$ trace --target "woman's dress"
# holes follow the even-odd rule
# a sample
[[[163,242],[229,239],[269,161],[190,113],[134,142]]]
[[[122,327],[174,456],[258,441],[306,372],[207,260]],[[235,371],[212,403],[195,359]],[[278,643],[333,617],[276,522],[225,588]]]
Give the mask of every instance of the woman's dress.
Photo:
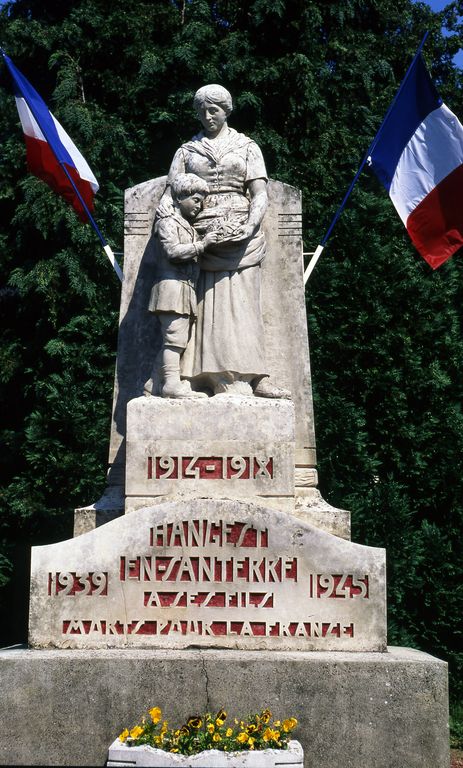
[[[200,259],[201,274],[198,283],[198,317],[192,340],[182,359],[182,375],[202,383],[217,379],[217,374],[232,374],[231,380],[243,380],[248,381],[265,376],[264,333],[261,303],[261,263],[265,255],[265,239],[260,227],[251,238],[237,243],[230,242],[220,243],[209,248]],[[209,140],[202,132],[180,147],[173,159],[168,178],[168,184],[179,173],[194,173],[207,182],[210,192],[194,225],[201,237],[208,231],[219,231],[227,237],[248,220],[250,200],[246,192],[249,182],[258,179],[267,179],[265,164],[260,150],[256,143],[244,135],[229,128],[215,140]]]

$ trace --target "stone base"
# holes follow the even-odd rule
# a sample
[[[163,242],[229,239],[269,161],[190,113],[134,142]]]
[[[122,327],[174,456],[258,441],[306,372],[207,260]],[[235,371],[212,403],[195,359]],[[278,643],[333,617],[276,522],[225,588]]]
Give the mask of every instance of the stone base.
[[[109,746],[124,727],[135,725],[150,706],[159,705],[170,723],[180,722],[192,714],[225,708],[231,717],[269,707],[275,716],[295,716],[300,724],[294,735],[303,745],[307,768],[449,768],[447,666],[444,662],[416,650],[391,648],[388,653],[302,652],[265,652],[210,650],[121,650],[77,651],[55,650],[40,651],[20,649],[0,650],[0,723],[0,765],[104,766]]]

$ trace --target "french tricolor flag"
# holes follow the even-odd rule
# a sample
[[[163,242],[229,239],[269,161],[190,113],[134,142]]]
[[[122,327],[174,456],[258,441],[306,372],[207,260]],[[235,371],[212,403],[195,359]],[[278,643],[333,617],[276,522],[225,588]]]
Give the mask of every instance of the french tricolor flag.
[[[93,211],[93,198],[99,187],[96,179],[86,161],[63,128],[48,109],[43,100],[6,54],[2,52],[6,64],[13,79],[16,103],[25,138],[29,169],[72,205],[81,220],[85,222],[89,219],[80,199],[67,176],[66,169],[89,211]]]
[[[405,82],[373,145],[368,162],[387,190],[416,248],[434,270],[463,246],[463,127],[457,118],[443,103],[428,73],[422,58],[419,54],[412,65]]]

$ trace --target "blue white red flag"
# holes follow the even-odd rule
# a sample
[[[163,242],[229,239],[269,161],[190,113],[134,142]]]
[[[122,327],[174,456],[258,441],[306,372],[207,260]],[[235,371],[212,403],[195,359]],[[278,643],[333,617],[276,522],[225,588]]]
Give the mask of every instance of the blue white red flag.
[[[9,57],[4,53],[2,54],[13,79],[16,103],[25,138],[28,165],[31,172],[43,180],[56,192],[72,205],[81,220],[85,222],[89,220],[86,212],[62,166],[64,164],[88,209],[93,211],[93,198],[99,187],[96,179],[85,159],[60,124],[49,110],[41,97],[15,66]]]
[[[432,82],[421,55],[418,55],[398,96],[379,133],[369,157],[368,162],[388,192],[416,248],[433,269],[437,268],[463,246],[463,127],[455,115],[446,107]]]

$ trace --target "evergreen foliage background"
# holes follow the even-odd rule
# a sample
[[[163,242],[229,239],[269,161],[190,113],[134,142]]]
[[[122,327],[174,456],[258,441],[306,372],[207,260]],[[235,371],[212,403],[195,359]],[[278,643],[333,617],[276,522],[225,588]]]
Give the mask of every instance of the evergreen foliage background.
[[[96,217],[115,250],[123,250],[123,189],[166,172],[175,149],[198,130],[190,103],[195,89],[208,82],[222,82],[236,98],[231,124],[255,138],[262,147],[270,176],[303,189],[305,249],[313,250],[327,227],[408,66],[425,29],[431,29],[424,56],[446,103],[463,120],[462,74],[451,61],[462,42],[461,0],[450,3],[440,15],[410,0],[131,0],[11,0],[0,7],[0,41],[19,69],[28,77],[84,154],[100,182]],[[321,492],[332,504],[352,510],[354,541],[388,548],[389,643],[417,647],[450,661],[452,701],[457,714],[463,691],[462,617],[463,419],[463,260],[459,254],[434,273],[412,248],[391,203],[375,179],[364,173],[309,283],[307,295]],[[0,432],[0,591],[3,644],[26,641],[29,547],[72,536],[72,508],[95,501],[103,490],[108,446],[120,287],[90,227],[82,226],[69,208],[25,168],[25,150],[8,74],[0,69],[1,150],[0,173]],[[443,21],[452,34],[441,34]]]

